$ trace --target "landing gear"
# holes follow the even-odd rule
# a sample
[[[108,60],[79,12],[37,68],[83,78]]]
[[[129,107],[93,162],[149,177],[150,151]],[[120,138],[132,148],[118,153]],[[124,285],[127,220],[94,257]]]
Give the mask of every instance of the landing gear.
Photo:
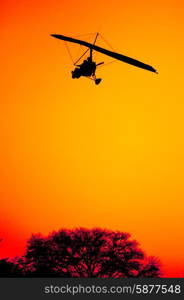
[[[94,80],[96,85],[98,85],[101,81],[103,79],[99,78]]]

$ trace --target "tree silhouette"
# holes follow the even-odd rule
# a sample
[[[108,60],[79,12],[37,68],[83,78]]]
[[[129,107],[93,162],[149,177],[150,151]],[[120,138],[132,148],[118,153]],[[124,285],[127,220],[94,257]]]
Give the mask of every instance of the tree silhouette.
[[[0,260],[0,276],[3,277],[17,277],[22,276],[22,269],[20,269],[18,264],[14,263],[14,262],[7,258],[5,258]]]
[[[116,278],[121,277],[125,278],[134,277],[140,277],[144,278],[149,277],[160,277],[160,269],[159,262],[153,257],[147,258],[142,250],[138,247],[138,243],[134,240],[130,240],[130,235],[126,233],[115,231],[103,230],[98,228],[89,230],[89,229],[80,228],[73,230],[67,230],[63,229],[57,232],[54,232],[47,237],[44,237],[40,235],[33,235],[28,241],[25,255],[14,260],[14,264],[22,270],[22,276],[43,277],[97,277],[108,278],[112,277]]]

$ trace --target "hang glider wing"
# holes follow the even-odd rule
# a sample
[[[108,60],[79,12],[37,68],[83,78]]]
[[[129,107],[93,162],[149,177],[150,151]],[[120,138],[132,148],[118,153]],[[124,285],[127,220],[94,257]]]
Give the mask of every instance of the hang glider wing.
[[[105,49],[94,44],[89,43],[85,41],[69,37],[63,35],[55,34],[51,34],[51,36],[56,38],[62,40],[79,44],[87,47],[91,49],[99,52],[116,59],[124,62],[135,66],[149,71],[157,73],[157,72],[153,67],[149,65],[144,63],[137,60],[121,54]]]

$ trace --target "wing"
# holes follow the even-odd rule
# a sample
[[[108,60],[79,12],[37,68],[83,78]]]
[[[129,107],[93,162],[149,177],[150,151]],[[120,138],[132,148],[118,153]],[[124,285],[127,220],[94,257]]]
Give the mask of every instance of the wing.
[[[149,71],[157,73],[156,69],[155,69],[151,66],[142,62],[127,56],[111,51],[93,44],[89,43],[85,41],[69,37],[62,35],[55,34],[51,34],[52,37],[66,41],[76,43],[82,45],[99,52],[116,59],[121,61],[135,66]]]

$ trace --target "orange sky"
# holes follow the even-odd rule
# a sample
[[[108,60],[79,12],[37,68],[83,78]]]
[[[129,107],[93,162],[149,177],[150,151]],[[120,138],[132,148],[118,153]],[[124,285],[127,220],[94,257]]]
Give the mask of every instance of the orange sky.
[[[21,254],[25,245],[25,241],[31,233],[40,232],[44,234],[62,227],[74,227],[79,226],[92,227],[97,226],[130,232],[133,238],[137,239],[146,253],[159,257],[162,262],[166,276],[182,276],[184,272],[184,228],[183,224],[184,212],[184,179],[183,104],[184,94],[183,90],[184,46],[183,40],[184,22],[184,3],[179,0],[107,0],[79,1],[33,0],[1,1],[0,21],[1,25],[1,42],[2,60],[1,65],[0,154],[1,167],[0,178],[1,211],[0,224],[0,235],[4,240],[0,248],[0,256]],[[104,79],[98,87],[86,79],[72,80],[70,72],[73,68],[62,41],[51,38],[49,33],[55,33],[73,36],[97,31],[101,32],[117,51],[138,59],[155,67],[159,71],[158,75],[118,62],[99,69],[98,74]]]

